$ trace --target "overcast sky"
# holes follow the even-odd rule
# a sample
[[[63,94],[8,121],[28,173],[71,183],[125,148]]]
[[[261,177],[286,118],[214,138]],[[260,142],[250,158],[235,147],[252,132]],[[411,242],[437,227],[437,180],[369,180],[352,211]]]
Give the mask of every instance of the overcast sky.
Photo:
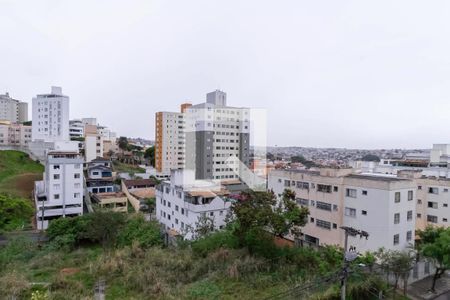
[[[154,138],[154,112],[159,111],[175,111],[186,100],[196,103],[204,102],[206,92],[219,88],[227,92],[229,105],[263,108],[268,110],[268,140],[270,145],[289,145],[323,147],[373,148],[430,148],[432,143],[450,143],[450,1],[286,1],[238,0],[122,1],[0,0],[0,93],[7,91],[15,98],[30,102],[33,95],[50,92],[50,85],[61,86],[70,99],[71,118],[96,117],[100,123],[125,136]]]

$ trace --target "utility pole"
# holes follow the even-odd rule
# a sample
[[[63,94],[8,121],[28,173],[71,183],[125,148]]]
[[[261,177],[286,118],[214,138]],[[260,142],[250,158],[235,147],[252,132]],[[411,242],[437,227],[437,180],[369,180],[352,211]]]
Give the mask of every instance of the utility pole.
[[[349,263],[357,258],[356,248],[352,246],[351,251],[347,251],[348,243],[348,235],[355,236],[359,235],[361,239],[364,236],[367,240],[369,235],[366,231],[358,230],[354,228],[345,226],[339,227],[344,230],[345,234],[344,245],[344,254],[343,265],[344,263],[341,282],[341,300],[346,300],[346,284],[348,273],[348,267]]]

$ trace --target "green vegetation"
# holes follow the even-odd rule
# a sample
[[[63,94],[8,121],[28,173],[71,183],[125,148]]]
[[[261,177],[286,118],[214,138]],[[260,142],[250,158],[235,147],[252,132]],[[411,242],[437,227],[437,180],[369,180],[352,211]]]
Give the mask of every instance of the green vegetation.
[[[144,157],[145,158],[149,160],[151,166],[155,166],[155,148],[153,145],[145,150]]]
[[[0,194],[0,233],[3,231],[8,231],[20,229],[24,228],[24,226],[29,225],[31,219],[33,215],[33,207],[31,201],[26,199],[10,196],[6,194]]]
[[[367,154],[365,155],[360,159],[363,161],[370,161],[379,162],[380,160],[380,158],[376,155],[371,154]]]
[[[113,166],[115,171],[118,172],[128,173],[132,174],[137,173],[145,173],[145,170],[142,168],[138,166],[124,163],[117,161],[113,161]]]
[[[294,163],[300,163],[302,164],[307,168],[315,167],[317,165],[312,161],[308,160],[301,155],[297,155],[299,156],[292,156],[291,158],[291,162]]]
[[[4,151],[0,151],[0,193],[4,193],[19,197],[30,198],[32,189],[34,185],[34,181],[42,179],[42,173],[44,172],[44,168],[41,164],[30,159],[28,154],[18,151],[6,150]]]
[[[428,227],[423,231],[419,232],[419,234],[421,241],[418,246],[420,253],[427,258],[433,261],[436,267],[436,270],[433,279],[431,290],[434,291],[436,282],[444,273],[446,270],[450,269],[450,227],[446,228],[438,227]]]

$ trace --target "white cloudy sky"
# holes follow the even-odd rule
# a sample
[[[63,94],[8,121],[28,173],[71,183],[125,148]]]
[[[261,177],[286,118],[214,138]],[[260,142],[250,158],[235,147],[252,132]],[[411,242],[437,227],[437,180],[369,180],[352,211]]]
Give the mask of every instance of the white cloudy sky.
[[[264,108],[268,110],[268,142],[272,145],[326,146],[364,148],[399,147],[430,147],[431,143],[450,142],[450,1],[326,1],[198,0],[124,1],[0,0],[0,92],[9,91],[13,97],[30,102],[35,94],[48,92],[51,85],[59,85],[71,99],[71,118],[93,116],[122,135],[154,138],[154,112],[162,110],[177,110],[179,103],[187,100],[197,103],[204,100],[206,92],[219,88],[227,92],[229,105]]]

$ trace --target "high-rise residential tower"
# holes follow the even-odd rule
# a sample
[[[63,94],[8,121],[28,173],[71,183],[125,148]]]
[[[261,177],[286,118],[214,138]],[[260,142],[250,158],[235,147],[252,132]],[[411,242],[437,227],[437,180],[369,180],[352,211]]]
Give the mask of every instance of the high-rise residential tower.
[[[185,169],[195,170],[195,179],[215,179],[222,180],[239,179],[243,166],[249,166],[250,134],[250,109],[244,108],[227,106],[227,96],[225,92],[217,90],[206,95],[206,102],[197,105],[183,104],[180,113],[166,112],[160,112],[156,113],[155,155],[157,174],[161,176],[168,176],[173,169]],[[237,163],[236,159],[244,164]]]
[[[12,123],[22,123],[28,120],[28,103],[19,101],[14,99],[9,96],[9,93],[5,93],[4,95],[0,95],[0,121],[8,121]]]
[[[62,89],[59,87],[51,87],[51,94],[42,94],[38,95],[32,99],[32,116],[33,120],[32,129],[32,137],[33,141],[42,140],[46,142],[65,141],[69,141],[69,97],[62,94]]]

